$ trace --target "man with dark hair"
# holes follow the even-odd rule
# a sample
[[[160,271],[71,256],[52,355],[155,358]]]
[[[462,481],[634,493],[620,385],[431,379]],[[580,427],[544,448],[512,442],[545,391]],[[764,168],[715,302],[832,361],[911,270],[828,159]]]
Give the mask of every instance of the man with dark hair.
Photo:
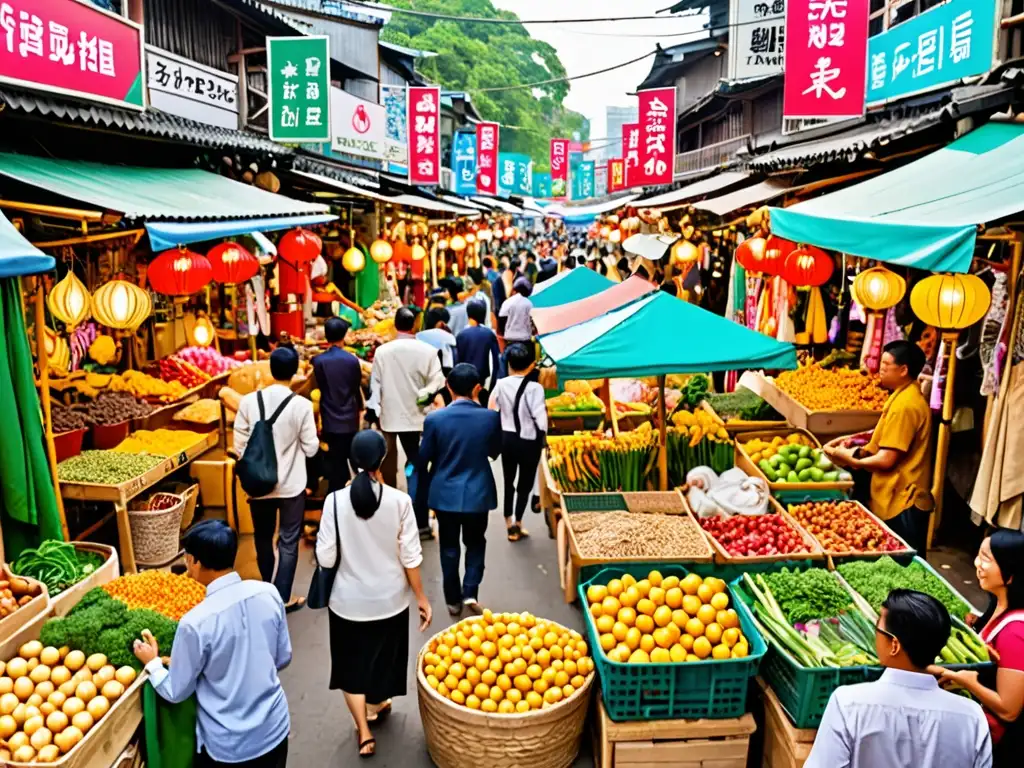
[[[483,388],[481,395],[481,403],[486,406],[487,402],[487,390],[493,387],[500,364],[500,351],[496,335],[487,323],[487,311],[483,302],[474,300],[466,305],[470,325],[457,336],[457,353],[459,361],[472,364],[481,376],[480,384]]]
[[[881,385],[892,392],[867,445],[862,448],[848,446],[847,442],[852,436],[838,438],[826,444],[826,451],[838,465],[870,473],[870,506],[873,512],[908,543],[920,552],[926,551],[929,517],[934,506],[930,490],[932,479],[932,414],[916,380],[925,364],[924,352],[916,345],[908,341],[893,341],[885,346],[880,362],[879,375]]]
[[[929,669],[948,640],[952,628],[948,611],[937,599],[919,592],[896,588],[884,601],[876,627],[875,652],[885,670],[878,681],[838,687],[830,698],[805,768],[984,768],[992,766],[991,740],[987,721],[981,707],[972,700],[942,690]]]
[[[314,374],[320,393],[321,437],[328,447],[326,474],[328,479],[330,493],[339,490],[347,484],[351,476],[349,464],[349,458],[352,439],[359,429],[360,415],[363,408],[362,383],[362,372],[359,360],[352,354],[344,349],[344,340],[351,325],[340,317],[330,317],[325,324],[325,335],[330,347],[313,359]]]
[[[258,567],[263,581],[273,581],[289,611],[303,607],[304,598],[291,596],[298,555],[298,546],[305,510],[305,491],[307,480],[306,459],[316,455],[320,447],[311,400],[296,395],[291,389],[291,382],[298,370],[299,359],[295,349],[288,347],[279,347],[270,355],[270,366],[273,383],[261,390],[247,394],[241,400],[234,424],[234,452],[239,457],[243,457],[254,426],[260,421],[273,419],[272,431],[277,462],[278,484],[269,495],[250,499]],[[275,529],[278,533],[276,578],[274,543]]]
[[[534,252],[531,251],[526,253],[525,260],[524,274],[532,283],[536,283],[538,274],[537,257]]]
[[[213,519],[196,523],[182,537],[187,575],[206,587],[205,599],[181,618],[174,637],[173,662],[169,670],[162,663],[158,643],[148,629],[135,641],[133,651],[150,675],[150,682],[161,699],[177,704],[195,693],[197,704],[195,765],[199,768],[241,767],[248,768],[285,768],[290,727],[288,703],[277,673],[291,662],[292,652],[284,606],[276,589],[260,581],[243,581],[233,568],[238,546],[236,534],[225,521]]]
[[[482,265],[485,276],[488,282],[489,282],[493,285],[498,278],[498,272],[495,268],[494,260],[489,256],[482,258]]]
[[[443,371],[446,375],[454,366],[455,362],[454,358],[456,343],[455,337],[449,329],[450,314],[445,307],[434,307],[425,313],[421,331],[415,335],[417,339],[426,343],[438,350]]]
[[[449,406],[426,416],[418,467],[417,505],[434,509],[438,522],[445,601],[452,616],[459,616],[465,608],[476,614],[483,613],[477,597],[483,576],[486,544],[485,536],[489,511],[497,507],[497,496],[493,473],[488,458],[497,458],[501,450],[501,426],[498,414],[479,405],[480,374],[472,364],[458,363],[446,379],[453,401]],[[464,578],[460,579],[460,533],[466,548]]]
[[[460,294],[465,290],[461,278],[445,278],[441,283],[448,293],[449,301],[446,308],[449,315],[447,326],[453,335],[457,335],[467,324],[465,305],[460,298]]]

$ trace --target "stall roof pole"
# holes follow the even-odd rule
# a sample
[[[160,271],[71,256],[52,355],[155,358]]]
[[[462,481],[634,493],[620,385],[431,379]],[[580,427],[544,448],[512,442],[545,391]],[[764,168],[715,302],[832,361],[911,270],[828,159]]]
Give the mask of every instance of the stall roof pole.
[[[942,334],[943,347],[948,359],[948,369],[944,386],[943,399],[936,450],[936,460],[933,470],[932,494],[935,508],[930,516],[926,548],[930,550],[935,531],[941,523],[945,479],[951,434],[951,426],[954,410],[954,387],[957,364],[956,345],[959,334],[955,331]],[[938,364],[935,371],[939,372],[941,368]]]
[[[53,483],[64,541],[70,541],[69,532],[59,483],[52,422],[50,391],[48,369],[48,356],[45,346],[45,322],[43,277],[36,277],[34,309],[35,309],[35,329],[40,385],[40,396],[44,419],[44,432],[46,449]]]
[[[659,422],[659,454],[658,458],[659,478],[659,490],[668,491],[667,440],[667,420],[666,397],[666,375],[658,375],[659,399],[658,404]]]

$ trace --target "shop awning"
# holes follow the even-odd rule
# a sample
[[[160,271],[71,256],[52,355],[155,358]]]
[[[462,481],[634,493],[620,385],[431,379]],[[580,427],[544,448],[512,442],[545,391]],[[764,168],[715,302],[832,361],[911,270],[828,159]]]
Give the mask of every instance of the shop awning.
[[[379,185],[374,189],[366,188],[320,174],[292,169],[291,173],[306,180],[320,184],[354,196],[359,196],[382,202],[391,202],[391,198],[381,194],[377,190]]]
[[[612,286],[614,282],[592,270],[584,267],[578,267],[569,271],[565,276],[542,283],[535,288],[530,298],[534,308],[547,308],[561,305],[591,296]]]
[[[16,228],[0,212],[0,278],[18,277],[46,272],[55,269],[55,259],[45,254],[26,240]]]
[[[695,208],[709,211],[719,216],[725,216],[734,211],[769,201],[779,197],[794,189],[798,188],[779,181],[770,179],[726,194],[721,196],[693,203]]]
[[[732,185],[740,183],[750,177],[749,173],[737,171],[726,171],[719,174],[685,186],[681,188],[645,199],[636,201],[635,206],[639,208],[658,208],[679,207],[689,200],[716,192]]]
[[[473,201],[487,206],[489,210],[498,210],[513,215],[523,215],[524,211],[519,207],[507,201],[492,197],[484,196],[475,196],[470,199]]]
[[[471,208],[483,212],[490,212],[491,208],[487,206],[469,199],[455,195],[442,194],[438,196],[440,200],[465,208]]]
[[[659,235],[643,233],[637,233],[628,237],[622,244],[623,250],[631,254],[653,261],[657,261],[665,257],[668,253],[670,247],[682,236],[677,234],[667,235]]]
[[[589,321],[540,337],[542,348],[555,362],[560,379],[624,378],[668,374],[756,368],[791,369],[797,366],[795,347],[791,344],[780,342],[687,302],[658,291],[651,295]],[[674,340],[669,337],[674,333],[680,337]]]
[[[146,222],[145,226],[149,235],[151,248],[155,251],[161,251],[188,244],[216,239],[260,232],[268,232],[320,224],[335,220],[338,217],[330,214],[313,214],[315,215],[250,219],[241,219],[207,222]]]
[[[907,165],[839,191],[784,209],[771,208],[772,233],[785,238],[851,254],[931,271],[967,272],[972,260],[978,226],[1024,211],[1024,124],[989,123],[949,145]]]
[[[458,206],[412,194],[403,194],[387,199],[393,204],[420,208],[426,210],[450,214],[454,216],[462,216],[479,217],[482,212],[473,208]]]
[[[597,216],[614,211],[631,204],[639,196],[633,193],[614,199],[588,205],[576,206],[556,204],[549,206],[544,212],[544,216],[562,218],[567,223],[591,223]]]
[[[655,290],[651,283],[638,276],[633,276],[622,282],[614,284],[610,287],[589,297],[558,306],[543,308],[534,308],[531,313],[531,318],[539,335],[552,333],[595,318],[629,303]]]

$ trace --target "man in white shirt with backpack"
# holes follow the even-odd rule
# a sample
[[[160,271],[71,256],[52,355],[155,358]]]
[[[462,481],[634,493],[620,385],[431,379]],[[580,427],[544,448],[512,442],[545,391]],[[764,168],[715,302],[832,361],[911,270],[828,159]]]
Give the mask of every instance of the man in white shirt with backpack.
[[[305,600],[291,595],[298,555],[298,545],[304,517],[307,478],[306,459],[316,455],[319,445],[311,401],[295,395],[289,386],[298,370],[299,357],[292,347],[279,347],[270,355],[270,368],[274,383],[263,389],[243,396],[234,424],[234,450],[239,459],[236,471],[245,490],[249,493],[258,566],[263,581],[274,583],[288,611],[298,610]],[[260,427],[260,422],[267,422],[271,428],[273,451],[269,451],[265,426]],[[274,534],[278,526],[277,569],[275,578]]]

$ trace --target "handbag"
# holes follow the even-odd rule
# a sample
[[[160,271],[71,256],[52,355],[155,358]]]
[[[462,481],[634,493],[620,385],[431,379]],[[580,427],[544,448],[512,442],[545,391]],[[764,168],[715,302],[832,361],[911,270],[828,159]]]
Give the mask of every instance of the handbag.
[[[333,503],[334,517],[336,536],[336,563],[330,568],[322,567],[317,560],[315,570],[311,580],[306,602],[307,607],[313,609],[321,609],[327,607],[340,562],[341,557],[340,538],[340,532],[338,524],[336,493],[331,495]],[[316,558],[314,548],[314,560]]]

